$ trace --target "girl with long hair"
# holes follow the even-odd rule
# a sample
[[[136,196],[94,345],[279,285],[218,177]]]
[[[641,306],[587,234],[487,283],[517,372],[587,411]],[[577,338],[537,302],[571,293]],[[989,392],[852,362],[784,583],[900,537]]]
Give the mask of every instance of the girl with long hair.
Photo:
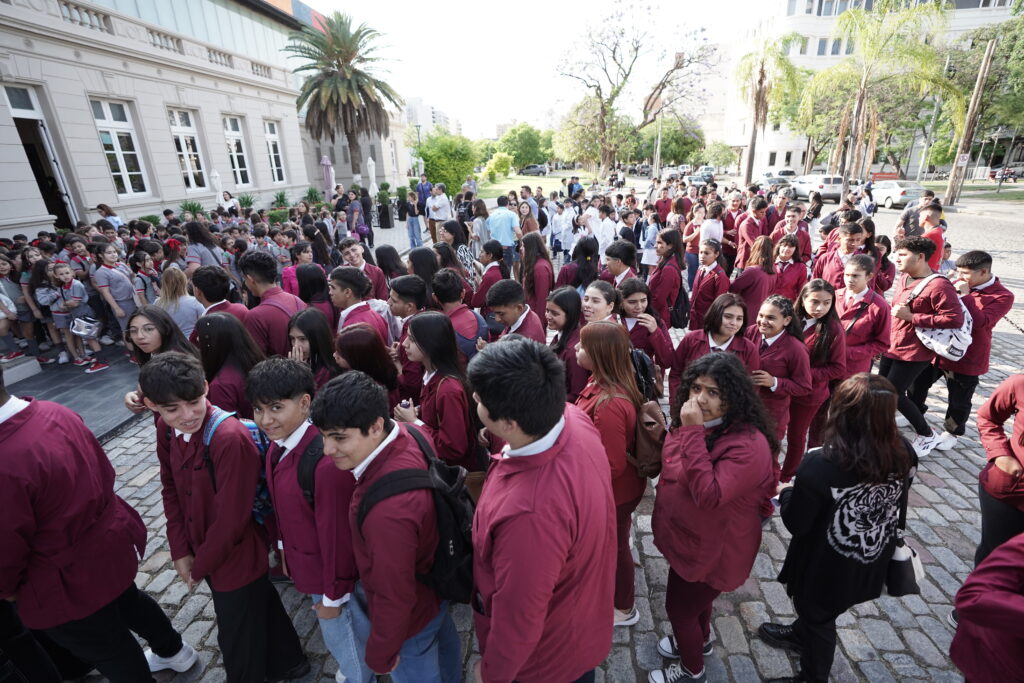
[[[522,281],[527,303],[531,309],[538,312],[543,310],[549,294],[553,288],[554,282],[554,271],[544,237],[539,233],[530,233],[523,236],[519,246],[522,265]],[[546,331],[546,316],[542,316],[541,324]]]
[[[646,488],[646,478],[642,477],[628,458],[635,445],[635,432],[638,413],[644,401],[636,382],[630,355],[630,341],[624,327],[614,321],[599,321],[587,324],[580,332],[580,339],[576,349],[578,365],[591,372],[590,380],[577,399],[575,404],[590,417],[601,436],[611,471],[612,489],[616,510],[616,529],[617,545],[614,602],[615,626],[630,626],[638,622],[639,614],[634,603],[634,565],[629,546],[629,537],[633,512],[639,504]]]
[[[189,221],[183,227],[188,240],[188,245],[185,255],[185,274],[190,277],[195,270],[202,266],[210,265],[219,266],[221,262],[218,253],[220,249],[213,235],[205,225],[196,221]]]
[[[710,624],[713,600],[722,593],[735,590],[747,580],[761,544],[762,530],[759,504],[774,492],[775,483],[770,460],[778,445],[773,427],[743,364],[731,353],[712,353],[693,361],[684,373],[677,400],[681,407],[673,413],[673,428],[667,436],[662,455],[663,465],[657,488],[652,521],[654,542],[670,565],[664,606],[674,633],[661,639],[656,649],[664,657],[679,660],[651,675],[651,680],[662,682],[704,679],[704,653],[710,651]]]
[[[577,291],[571,287],[561,287],[552,292],[548,297],[545,308],[545,317],[548,328],[556,332],[550,345],[551,349],[562,361],[566,368],[565,380],[566,384],[567,402],[574,403],[590,378],[590,372],[580,367],[576,358],[576,346],[579,341],[580,330],[582,322],[581,300]]]
[[[383,244],[375,248],[374,252],[376,264],[383,272],[388,283],[395,278],[403,276],[408,274],[406,265],[402,261],[397,249],[394,246]]]
[[[327,240],[314,225],[304,225],[301,229],[302,235],[305,241],[309,243],[311,248],[313,261],[325,268],[330,268],[335,265],[331,260],[330,246]]]
[[[437,307],[433,302],[431,286],[433,275],[440,269],[437,256],[433,249],[426,247],[418,247],[411,250],[408,255],[408,274],[417,275],[422,278],[426,284],[427,306],[431,308]]]
[[[860,372],[836,387],[823,434],[823,446],[806,454],[793,486],[783,490],[779,495],[781,519],[792,536],[778,580],[784,584],[796,610],[796,620],[789,624],[763,623],[757,635],[770,646],[799,650],[802,681],[828,682],[835,651],[837,618],[854,605],[880,597],[901,529],[905,526],[907,499],[918,457],[896,426],[897,391],[885,377]]]
[[[472,223],[469,229],[471,250],[475,258],[480,258],[480,253],[484,244],[491,240],[491,234],[487,224],[489,213],[487,209],[486,204],[483,199],[475,199],[472,204]]]
[[[409,321],[408,334],[404,343],[409,360],[423,364],[425,372],[418,409],[411,407],[399,406],[394,409],[394,418],[404,422],[413,422],[418,418],[424,423],[422,429],[430,435],[436,447],[438,457],[450,464],[462,466],[468,471],[478,471],[482,465],[478,456],[476,409],[456,344],[454,327],[449,317],[441,312],[429,311],[413,316]]]
[[[731,284],[729,288],[730,292],[738,294],[743,297],[749,311],[759,310],[762,302],[769,296],[776,279],[773,264],[773,247],[771,239],[766,236],[760,236],[752,244],[743,270]]]
[[[896,276],[896,267],[888,257],[892,252],[892,243],[889,237],[885,235],[880,235],[875,239],[875,244],[878,254],[873,285],[873,289],[880,294],[883,294],[891,288]]]
[[[128,258],[128,264],[135,274],[134,285],[138,298],[149,304],[154,304],[160,294],[160,276],[156,269],[152,256],[148,252],[137,248]]]
[[[110,307],[123,335],[127,325],[128,319],[140,303],[133,282],[133,275],[130,269],[121,262],[116,247],[111,243],[96,248],[98,266],[93,276],[94,283],[104,300]]]
[[[212,404],[224,410],[236,412],[238,417],[253,419],[253,409],[244,391],[247,373],[265,357],[240,320],[231,314],[214,312],[201,317],[196,324],[197,342],[200,357],[209,387],[207,396]]]
[[[617,288],[621,304],[619,309],[621,322],[627,329],[632,347],[643,351],[663,370],[667,369],[672,362],[673,350],[668,328],[651,304],[651,295],[649,287],[640,278],[626,278]]]
[[[190,336],[198,320],[204,313],[205,307],[196,300],[194,296],[188,294],[188,280],[183,272],[177,269],[171,269],[164,272],[161,277],[160,296],[154,304],[166,311],[179,327],[186,338]]]
[[[455,252],[462,270],[473,283],[477,282],[477,263],[468,245],[468,236],[463,225],[454,219],[443,223],[438,232],[439,239],[451,247]]]
[[[573,286],[581,296],[585,290],[598,276],[599,271],[598,242],[596,238],[588,236],[582,238],[577,241],[571,256],[572,260],[561,267],[555,285],[556,287]]]
[[[770,293],[780,295],[795,301],[802,287],[807,281],[807,268],[799,258],[799,240],[795,234],[785,234],[776,241],[774,252],[774,263],[775,277]]]
[[[539,225],[537,220],[533,215],[532,209],[529,203],[524,201],[517,206],[517,215],[519,219],[519,225],[522,235],[539,231]]]
[[[870,372],[874,359],[890,347],[892,318],[890,306],[882,294],[870,287],[875,267],[874,259],[864,254],[855,254],[846,263],[844,271],[844,288],[836,290],[836,311],[846,339],[846,376],[860,372]]]
[[[366,373],[388,391],[389,404],[392,409],[399,403],[398,386],[398,370],[390,356],[388,348],[376,330],[366,323],[357,323],[341,329],[334,340],[334,359],[341,371],[356,370]]]
[[[616,313],[619,309],[621,299],[618,291],[608,282],[601,280],[594,280],[583,293],[581,308],[585,324],[598,321],[609,320],[618,323]]]
[[[182,333],[180,329],[167,312],[157,306],[146,304],[127,315],[125,341],[132,362],[141,367],[155,354],[171,351],[178,351],[199,358],[199,352]],[[137,414],[146,410],[141,392],[138,388],[127,393],[124,399],[125,407],[130,411]]]
[[[309,264],[314,264],[314,255],[311,242],[306,241],[301,241],[290,247],[291,265],[285,266],[281,271],[282,289],[291,294],[298,295],[298,284],[296,274],[296,270],[299,266]]]
[[[331,330],[336,330],[340,313],[332,304],[328,289],[327,278],[323,270],[318,264],[307,263],[296,267],[295,272],[298,289],[297,294],[299,298],[311,307],[319,309],[327,319]]]
[[[655,243],[655,249],[659,258],[658,265],[650,276],[648,282],[651,292],[651,304],[658,312],[662,320],[671,321],[671,311],[678,297],[682,279],[683,250],[680,232],[676,230],[666,229],[659,233]]]
[[[795,306],[796,317],[802,328],[805,345],[809,353],[812,388],[811,393],[791,398],[789,424],[787,432],[787,448],[780,479],[784,483],[790,481],[798,466],[808,444],[811,448],[821,445],[821,430],[828,412],[831,385],[846,377],[846,338],[837,314],[835,289],[828,283],[819,279],[813,279],[802,288]]]
[[[288,324],[288,334],[291,345],[289,357],[309,365],[313,373],[315,382],[318,389],[334,377],[341,373],[341,369],[335,360],[333,352],[333,334],[330,320],[319,309],[311,307],[299,311],[293,315]]]
[[[699,255],[700,245],[702,239],[701,227],[705,220],[707,213],[705,205],[701,203],[694,203],[687,218],[681,230],[687,274],[688,289],[692,291],[693,283],[700,265]]]

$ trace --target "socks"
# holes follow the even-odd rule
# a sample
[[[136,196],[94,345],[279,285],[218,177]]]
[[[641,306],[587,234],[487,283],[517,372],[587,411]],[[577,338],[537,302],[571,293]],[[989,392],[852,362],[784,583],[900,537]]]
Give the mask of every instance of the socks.
[[[20,348],[17,344],[12,334],[8,333],[0,338],[0,343],[8,354],[16,351],[20,351]]]

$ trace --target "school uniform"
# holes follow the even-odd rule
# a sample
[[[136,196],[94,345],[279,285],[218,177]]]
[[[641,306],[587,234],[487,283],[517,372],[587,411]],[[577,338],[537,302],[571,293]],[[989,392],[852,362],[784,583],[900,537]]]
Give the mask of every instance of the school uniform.
[[[687,273],[687,287],[692,290],[693,282],[700,265],[699,254],[701,238],[701,225],[690,222],[685,225],[682,230],[682,236],[684,239],[693,235],[697,235],[688,242],[684,242],[684,257]]]
[[[794,235],[798,241],[798,247],[795,255],[797,260],[805,264],[811,262],[813,255],[813,250],[810,235],[806,228],[802,229],[799,228],[792,233],[788,232],[785,225],[777,225],[770,234],[773,243],[777,244],[782,237],[788,234]]]
[[[638,277],[637,273],[632,267],[628,267],[625,271],[618,276],[613,276],[607,268],[603,268],[598,275],[598,279],[602,280],[616,287],[622,283],[625,279]]]
[[[1015,373],[1000,383],[977,412],[976,422],[987,462],[979,474],[979,499],[981,506],[981,538],[974,557],[976,566],[998,546],[1024,531],[1024,477],[1013,477],[996,466],[994,460],[1003,456],[1013,458],[1024,466],[1024,406],[1024,375]],[[1009,434],[1003,427],[1012,419]]]
[[[608,462],[598,431],[582,410],[567,404],[561,421],[547,434],[526,447],[492,455],[490,470],[473,520],[474,574],[477,590],[475,624],[480,646],[483,679],[497,683],[545,683],[549,681],[574,681],[598,666],[607,657],[612,639],[615,544],[613,497]]]
[[[134,283],[136,293],[148,304],[152,304],[156,301],[157,297],[156,287],[159,282],[160,276],[156,271],[145,272],[141,270],[135,274]]]
[[[790,481],[799,465],[807,446],[813,448],[821,445],[820,431],[826,418],[830,400],[830,387],[832,382],[841,380],[848,376],[846,366],[846,339],[841,322],[836,321],[829,324],[829,333],[833,341],[829,346],[826,358],[820,364],[810,364],[811,393],[791,398],[786,453],[780,476],[783,482]],[[804,327],[804,342],[810,359],[819,336],[817,323]]]
[[[500,265],[497,263],[492,263],[487,265],[482,276],[480,284],[474,293],[470,303],[471,307],[478,309],[481,315],[485,317],[489,314],[489,310],[486,305],[486,296],[488,291],[494,284],[502,279]]]
[[[831,284],[835,289],[839,289],[845,286],[844,275],[846,264],[852,256],[862,252],[855,251],[849,254],[842,254],[839,249],[833,249],[815,261],[812,271],[812,277],[823,279]]]
[[[964,321],[958,294],[950,281],[943,277],[937,277],[930,281],[910,304],[912,315],[911,321],[893,318],[890,345],[884,356],[891,359],[907,362],[930,362],[934,357],[934,353],[925,347],[918,338],[915,331],[915,326],[931,328],[953,329],[960,328]],[[903,273],[897,282],[896,290],[891,305],[905,304],[910,297],[918,281],[911,281],[907,275]]]
[[[846,337],[846,378],[860,372],[871,372],[872,360],[889,347],[892,321],[890,306],[881,294],[867,288],[859,295],[855,295],[847,289],[836,289],[835,300],[836,310]]]
[[[218,427],[208,449],[213,475],[204,460],[203,434],[214,410],[208,399],[206,417],[196,434],[183,434],[169,428],[161,417],[156,420],[156,447],[171,560],[194,556],[190,575],[193,581],[206,581],[211,591],[218,624],[218,642],[223,657],[228,681],[251,681],[277,677],[300,666],[305,657],[299,639],[274,587],[269,583],[267,544],[250,511],[261,468],[260,458],[247,428],[231,416]]]
[[[419,401],[421,430],[427,434],[435,445],[437,456],[447,463],[460,466],[469,471],[478,470],[476,433],[469,412],[469,401],[465,390],[458,379],[434,371],[423,377]]]
[[[334,330],[338,329],[338,321],[340,313],[328,298],[323,300],[314,300],[310,302],[309,306],[320,310],[324,315],[329,325],[329,329]]]
[[[398,344],[398,357],[401,367],[398,379],[398,391],[400,400],[418,400],[421,392],[424,369],[422,363],[411,361],[405,349],[405,342],[409,333],[409,324],[414,315],[404,319],[401,335]]]
[[[757,220],[753,214],[747,214],[737,226],[737,245],[736,267],[741,268],[747,268],[746,263],[750,255],[750,251],[754,242],[759,237],[768,234],[765,219]]]
[[[671,311],[678,297],[682,279],[681,270],[674,257],[669,257],[667,261],[655,268],[648,281],[648,286],[650,290],[650,306],[657,311],[662,320],[671,321]]]
[[[566,263],[560,268],[555,284],[555,289],[565,286],[572,286],[578,271],[578,264],[572,261]]]
[[[384,301],[388,300],[388,289],[387,280],[383,272],[379,267],[364,261],[360,269],[370,280],[372,284],[372,297]]]
[[[629,334],[631,344],[634,348],[644,351],[660,368],[665,369],[670,366],[673,354],[673,349],[669,332],[663,321],[659,320],[656,332],[651,332],[634,318],[622,317],[621,322],[626,328]]]
[[[769,235],[775,230],[776,226],[784,221],[786,209],[780,210],[774,203],[766,209],[765,219],[766,229]]]
[[[706,265],[700,268],[695,278],[690,299],[690,312],[688,326],[690,330],[702,330],[704,322],[704,318],[711,305],[718,296],[728,292],[730,284],[728,276],[720,264],[716,263],[709,269]]]
[[[339,332],[346,327],[361,323],[367,324],[372,329],[376,331],[386,346],[389,338],[387,323],[382,316],[372,309],[367,301],[361,301],[340,312],[339,319]]]
[[[307,307],[305,303],[296,296],[283,291],[280,287],[274,286],[265,291],[258,305],[247,311],[242,322],[253,338],[259,348],[268,356],[278,355],[286,358],[292,348],[288,335],[288,324],[293,314]]]
[[[547,327],[546,318],[544,314],[547,298],[552,290],[554,280],[552,263],[548,260],[539,258],[533,268],[533,291],[526,292],[527,302],[533,311],[539,311],[538,317],[542,327],[546,332]]]
[[[723,238],[728,240],[733,244],[727,244],[722,241],[722,256],[725,262],[724,267],[725,271],[730,275],[737,260],[738,230],[739,225],[745,216],[745,211],[732,212],[727,210],[722,214]]]
[[[712,352],[730,352],[737,356],[749,372],[760,369],[760,360],[758,347],[741,334],[737,334],[720,346],[714,344],[708,333],[702,329],[689,331],[680,341],[673,354],[670,369],[669,388],[671,400],[675,400],[677,392],[683,373],[691,362]]]
[[[576,347],[579,342],[580,329],[578,325],[571,333],[561,353],[557,354],[565,366],[566,402],[574,404],[579,395],[589,381],[591,372],[579,366],[576,357]],[[552,342],[552,346],[558,342],[561,334],[557,332]]]
[[[498,338],[514,333],[535,341],[541,344],[546,344],[546,334],[536,313],[535,313],[528,304],[520,317],[513,325],[505,327]]]
[[[239,418],[253,419],[253,409],[246,395],[246,375],[228,359],[209,383],[207,398],[214,405],[226,411],[235,412]]]
[[[247,315],[249,310],[243,304],[228,302],[227,300],[223,300],[213,304],[206,308],[203,314],[204,316],[213,313],[226,313],[232,315],[244,324]],[[198,341],[198,330],[194,328],[188,337],[189,341],[195,346]]]
[[[775,279],[769,294],[778,294],[795,302],[802,288],[807,281],[807,269],[804,263],[789,261],[777,261],[774,266]]]
[[[94,283],[97,290],[107,289],[118,307],[124,312],[124,317],[115,317],[123,334],[126,330],[129,319],[136,309],[135,293],[133,281],[133,275],[129,268],[123,264],[119,263],[112,267],[104,264],[97,268],[93,276]]]
[[[883,294],[891,288],[896,276],[896,271],[895,264],[883,257],[876,265],[876,271],[874,275],[874,288],[879,294]]]
[[[746,267],[729,285],[729,292],[741,295],[746,305],[747,315],[754,320],[762,304],[772,291],[776,278],[775,274],[769,274],[762,268],[758,266]]]
[[[805,343],[786,332],[782,332],[770,340],[764,339],[756,324],[748,327],[744,336],[759,349],[760,369],[776,378],[776,387],[758,387],[760,395],[767,411],[775,424],[777,438],[780,442],[785,436],[789,418],[789,407],[793,397],[807,395],[812,389],[809,357]],[[776,463],[776,476],[780,468]]]

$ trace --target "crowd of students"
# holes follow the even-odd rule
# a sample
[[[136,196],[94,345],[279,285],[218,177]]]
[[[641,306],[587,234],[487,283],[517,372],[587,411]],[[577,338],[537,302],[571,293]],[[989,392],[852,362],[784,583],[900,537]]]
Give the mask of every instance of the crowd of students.
[[[670,569],[664,605],[673,629],[657,645],[668,666],[649,674],[652,683],[704,680],[713,600],[748,579],[765,526],[777,509],[793,537],[781,575],[798,617],[792,624],[763,624],[758,634],[770,645],[800,652],[799,680],[826,681],[834,658],[837,618],[853,605],[879,596],[904,518],[917,459],[953,446],[965,432],[974,392],[988,367],[993,327],[1014,302],[982,250],[960,255],[950,276],[935,272],[944,242],[942,208],[929,197],[897,226],[892,245],[853,195],[824,217],[819,196],[806,208],[780,192],[768,200],[754,187],[719,198],[716,187],[653,183],[647,196],[586,194],[574,178],[548,197],[528,187],[500,199],[493,212],[471,197],[426,230],[439,241],[411,249],[404,263],[390,246],[371,251],[358,232],[303,212],[298,227],[237,220],[112,224],[113,215],[61,238],[11,243],[4,259],[20,338],[29,353],[45,358],[35,340],[45,332],[67,357],[88,357],[57,321],[85,304],[140,367],[139,387],[124,397],[130,411],[153,414],[168,544],[176,573],[189,589],[205,580],[212,595],[228,681],[287,680],[305,675],[309,665],[270,576],[287,576],[308,599],[341,677],[358,682],[389,672],[393,681],[461,681],[463,657],[444,591],[429,576],[451,522],[416,476],[434,458],[485,478],[472,519],[472,603],[481,657],[473,676],[482,681],[589,681],[610,650],[613,630],[638,623],[631,536],[633,514],[658,470],[652,531]],[[0,596],[11,637],[27,644],[21,666],[41,672],[30,680],[57,680],[52,659],[85,662],[114,681],[147,680],[153,670],[187,671],[197,658],[153,601],[133,584],[136,555],[145,547],[145,526],[113,491],[113,469],[78,416],[55,404],[0,393],[0,431],[8,457],[0,459],[0,492],[12,510],[0,524]],[[976,562],[1024,530],[1019,484],[1024,453],[1001,432],[1021,389],[1016,379],[991,398],[977,418],[993,463],[981,473],[982,539]],[[1020,658],[986,635],[987,603],[967,583],[956,614],[964,620],[954,642],[984,641],[1004,658],[958,657],[961,667],[1019,666]],[[670,416],[651,471],[641,463],[654,399],[667,387]],[[943,377],[950,396],[941,435],[924,419],[930,388]],[[69,293],[59,304],[42,296],[38,273]],[[94,372],[105,341],[88,338]],[[409,206],[410,233],[423,234],[416,207]],[[912,442],[899,433],[897,412],[915,432]],[[674,347],[669,328],[685,330]]]

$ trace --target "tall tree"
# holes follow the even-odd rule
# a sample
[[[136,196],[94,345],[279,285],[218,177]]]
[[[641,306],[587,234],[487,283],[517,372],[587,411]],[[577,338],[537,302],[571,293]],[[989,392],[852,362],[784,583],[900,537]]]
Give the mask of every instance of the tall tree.
[[[601,114],[601,104],[594,98],[588,96],[576,104],[563,118],[559,127],[553,137],[553,149],[555,157],[560,160],[588,164],[600,164],[603,156],[607,151],[612,159],[635,138],[633,122],[621,114],[614,114],[605,121],[605,133],[601,142],[595,134]]]
[[[805,39],[797,33],[788,33],[778,40],[762,43],[757,50],[746,54],[739,61],[736,71],[736,77],[740,85],[742,94],[748,99],[751,109],[751,128],[744,177],[744,184],[750,184],[753,174],[753,168],[758,132],[763,130],[768,120],[768,113],[773,101],[780,99],[785,93],[795,91],[799,81],[799,72],[787,56],[791,46]]]
[[[539,130],[526,123],[520,123],[508,130],[497,143],[497,150],[508,154],[512,157],[517,168],[530,164],[541,163],[545,158],[541,151],[541,134]]]
[[[704,134],[698,122],[690,117],[668,113],[663,119],[661,126],[661,158],[669,163],[695,163],[701,159],[701,152],[704,147]],[[637,159],[653,159],[658,133],[656,126],[650,126],[642,131]]]
[[[351,17],[337,11],[323,20],[322,31],[308,26],[290,35],[290,43],[283,49],[294,57],[306,61],[293,71],[306,75],[297,100],[297,109],[306,110],[305,121],[307,130],[317,140],[329,138],[333,143],[338,133],[344,134],[348,145],[353,174],[361,175],[361,154],[359,135],[388,135],[390,131],[388,105],[399,108],[403,101],[389,84],[377,76],[375,66],[380,60],[376,55],[380,33],[364,24],[354,27]]]

